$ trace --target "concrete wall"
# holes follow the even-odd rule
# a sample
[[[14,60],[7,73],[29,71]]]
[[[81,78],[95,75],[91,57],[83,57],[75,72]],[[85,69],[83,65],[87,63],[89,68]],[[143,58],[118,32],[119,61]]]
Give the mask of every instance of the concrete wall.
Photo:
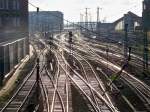
[[[25,42],[25,53],[26,55],[29,54],[29,39],[27,38],[25,38],[24,42],[25,40],[24,44]]]
[[[116,23],[115,30],[118,31],[122,30],[120,31],[124,30],[124,21],[120,21],[120,23],[119,21],[117,25]]]
[[[0,75],[2,75],[7,74],[10,70],[9,56],[9,46],[7,43],[6,45],[0,46]]]
[[[150,30],[148,33],[149,37],[150,35]]]
[[[14,65],[15,53],[13,52],[15,52],[13,43],[10,43],[9,45],[9,49],[10,61],[9,59],[10,63],[10,69],[13,69]]]
[[[14,55],[14,66],[18,64],[18,41],[17,41],[13,43]]]
[[[23,38],[24,39],[20,39],[15,41],[2,44],[0,44],[0,75],[3,76],[4,76],[12,70],[17,64],[21,62],[21,60],[28,54],[27,50],[28,52],[27,45],[28,47],[27,39]]]
[[[22,60],[21,56],[21,52],[22,48],[21,47],[21,43],[19,39],[18,44],[18,62],[21,62],[21,58]]]
[[[7,74],[10,70],[10,68],[9,63],[10,65],[9,60],[9,47],[10,46],[6,45],[3,47],[4,51],[4,61],[3,59],[4,63],[4,74]]]

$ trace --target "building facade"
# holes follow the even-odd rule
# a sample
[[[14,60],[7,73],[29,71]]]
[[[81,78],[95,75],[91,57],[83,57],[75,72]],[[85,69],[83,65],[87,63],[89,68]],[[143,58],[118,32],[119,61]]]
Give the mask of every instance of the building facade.
[[[2,82],[6,75],[7,74],[14,69],[17,64],[21,62],[22,59],[28,55],[29,51],[29,47],[28,28],[28,0],[0,0],[0,85]]]
[[[112,31],[114,27],[113,28],[113,23],[104,23],[98,22],[97,25],[97,32],[108,32]]]
[[[125,13],[124,16],[117,20],[113,23],[114,25],[114,30],[117,31],[123,31],[126,23],[127,25],[128,23],[128,30],[131,31],[135,31],[137,27],[143,26],[142,25],[142,18],[133,13],[129,11],[126,15]]]
[[[0,0],[0,42],[4,42],[11,39],[13,40],[14,39],[23,38],[24,35],[24,37],[28,36],[28,0]]]
[[[31,34],[33,34],[37,32],[51,32],[63,30],[64,26],[64,20],[63,13],[58,11],[41,11],[38,13],[34,11],[33,12],[29,12],[29,25],[30,23],[29,30]]]

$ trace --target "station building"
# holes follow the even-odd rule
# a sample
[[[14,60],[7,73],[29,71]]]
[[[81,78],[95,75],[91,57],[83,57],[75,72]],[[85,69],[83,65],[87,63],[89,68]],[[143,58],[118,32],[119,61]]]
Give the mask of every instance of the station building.
[[[114,29],[116,31],[123,31],[124,29],[125,24],[128,24],[128,30],[130,31],[134,31],[140,27],[142,26],[142,17],[140,17],[133,13],[129,11],[126,15],[125,13],[124,16],[120,18],[113,23]]]
[[[6,75],[8,73],[29,53],[29,47],[28,28],[28,0],[0,0],[0,82],[2,82],[2,80]]]

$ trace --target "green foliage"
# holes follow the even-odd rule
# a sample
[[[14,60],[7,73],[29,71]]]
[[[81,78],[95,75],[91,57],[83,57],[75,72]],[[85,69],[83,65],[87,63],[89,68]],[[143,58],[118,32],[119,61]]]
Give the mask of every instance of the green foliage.
[[[111,82],[112,81],[116,80],[117,74],[112,74],[112,76],[110,78]]]
[[[32,69],[35,63],[34,59],[35,61],[35,57],[34,56],[24,65],[23,70],[20,71],[19,75],[16,80],[14,84],[12,86],[10,90],[9,90],[4,94],[2,94],[4,95],[0,97],[0,105],[4,104],[10,97],[14,91],[16,87],[21,81],[22,79],[23,81],[23,77],[27,75],[25,74],[28,74]]]
[[[150,76],[150,71],[146,70],[144,70],[143,73],[144,74],[147,76]]]
[[[22,14],[18,11],[11,12],[5,11],[4,11],[0,13],[0,16],[8,16],[6,15],[13,16],[20,16]]]

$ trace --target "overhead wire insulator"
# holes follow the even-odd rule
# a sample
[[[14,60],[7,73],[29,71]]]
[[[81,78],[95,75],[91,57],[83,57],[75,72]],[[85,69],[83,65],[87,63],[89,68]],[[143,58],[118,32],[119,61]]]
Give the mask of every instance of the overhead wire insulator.
[[[39,7],[37,7],[37,13],[39,13]]]

